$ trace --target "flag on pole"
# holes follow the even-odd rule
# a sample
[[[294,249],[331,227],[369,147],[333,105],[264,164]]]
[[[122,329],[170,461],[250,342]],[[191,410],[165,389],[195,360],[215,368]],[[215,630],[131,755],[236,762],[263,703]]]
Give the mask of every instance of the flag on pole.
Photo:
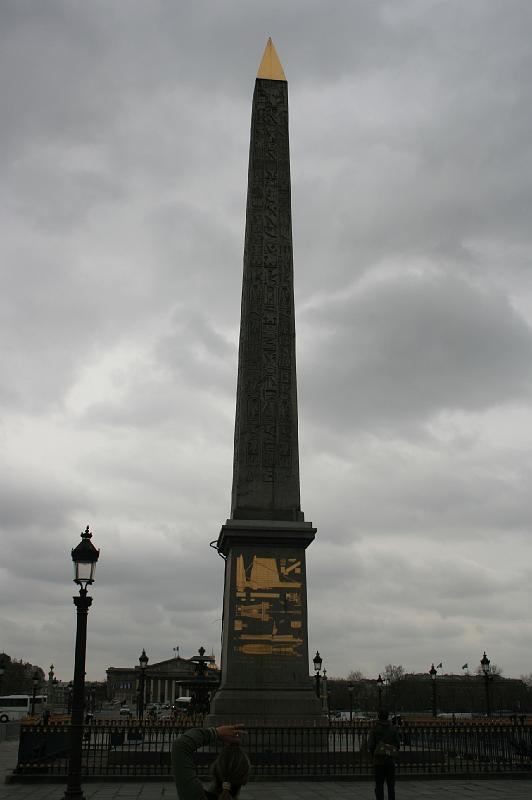
[[[437,666],[436,668],[438,669],[443,668],[443,665],[441,661]]]
[[[465,663],[462,667],[462,669],[468,669],[468,663]]]

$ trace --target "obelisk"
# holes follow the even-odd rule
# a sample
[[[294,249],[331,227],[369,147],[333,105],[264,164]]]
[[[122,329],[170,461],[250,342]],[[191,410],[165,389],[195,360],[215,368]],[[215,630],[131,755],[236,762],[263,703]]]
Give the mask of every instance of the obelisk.
[[[306,588],[305,551],[317,532],[310,522],[305,522],[300,506],[291,207],[287,81],[273,44],[269,38],[256,79],[252,110],[242,294],[231,516],[222,527],[216,546],[225,560],[221,685],[211,704],[210,723],[237,721],[252,724],[317,724],[324,718],[309,675]]]

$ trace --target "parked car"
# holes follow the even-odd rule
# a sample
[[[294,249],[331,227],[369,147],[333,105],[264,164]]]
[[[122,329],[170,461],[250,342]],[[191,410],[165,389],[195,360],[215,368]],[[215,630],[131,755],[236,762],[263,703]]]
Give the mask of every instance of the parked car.
[[[131,709],[127,706],[123,706],[120,708],[119,715],[121,716],[125,716],[129,717],[133,715],[132,714]]]

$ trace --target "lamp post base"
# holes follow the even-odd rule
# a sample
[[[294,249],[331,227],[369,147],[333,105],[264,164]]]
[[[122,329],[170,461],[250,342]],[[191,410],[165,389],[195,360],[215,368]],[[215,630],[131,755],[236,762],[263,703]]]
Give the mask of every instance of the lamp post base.
[[[81,787],[67,787],[64,796],[64,800],[86,800],[85,796],[82,791]]]

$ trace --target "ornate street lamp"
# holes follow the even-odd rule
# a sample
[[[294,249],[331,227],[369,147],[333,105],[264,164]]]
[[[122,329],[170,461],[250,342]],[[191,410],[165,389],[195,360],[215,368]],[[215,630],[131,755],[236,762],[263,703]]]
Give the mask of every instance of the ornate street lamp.
[[[321,697],[320,676],[320,672],[322,665],[322,659],[318,651],[316,651],[316,654],[313,659],[314,668],[316,673],[316,694],[319,700]]]
[[[380,674],[379,673],[377,680],[376,680],[378,692],[378,709],[380,710],[382,707],[382,691],[384,683],[384,681]]]
[[[35,670],[32,676],[32,694],[31,711],[31,715],[34,716],[35,712],[35,708],[36,692],[40,679],[39,673]]]
[[[142,721],[144,713],[144,708],[146,669],[149,659],[143,647],[142,655],[139,657],[140,669],[139,689],[138,702],[138,716]]]
[[[71,733],[71,747],[67,785],[64,796],[65,800],[85,800],[81,787],[81,771],[85,690],[85,673],[87,622],[88,611],[92,603],[92,598],[87,593],[87,586],[93,584],[96,565],[99,557],[99,552],[91,542],[92,535],[88,525],[86,529],[81,535],[81,542],[71,552],[74,569],[74,582],[80,587],[78,596],[73,598],[77,611],[74,678],[72,696]]]
[[[486,705],[486,715],[488,718],[491,717],[490,691],[490,683],[493,678],[491,674],[490,664],[490,660],[487,656],[484,650],[483,656],[480,662],[483,678],[485,683]]]
[[[435,719],[437,716],[436,689],[436,681],[437,671],[433,663],[430,670],[429,669],[429,674],[431,679],[432,685],[432,715]]]
[[[350,703],[349,710],[350,717],[350,722],[352,722],[353,716],[353,696],[354,688],[355,688],[352,684],[348,684],[349,702]]]

